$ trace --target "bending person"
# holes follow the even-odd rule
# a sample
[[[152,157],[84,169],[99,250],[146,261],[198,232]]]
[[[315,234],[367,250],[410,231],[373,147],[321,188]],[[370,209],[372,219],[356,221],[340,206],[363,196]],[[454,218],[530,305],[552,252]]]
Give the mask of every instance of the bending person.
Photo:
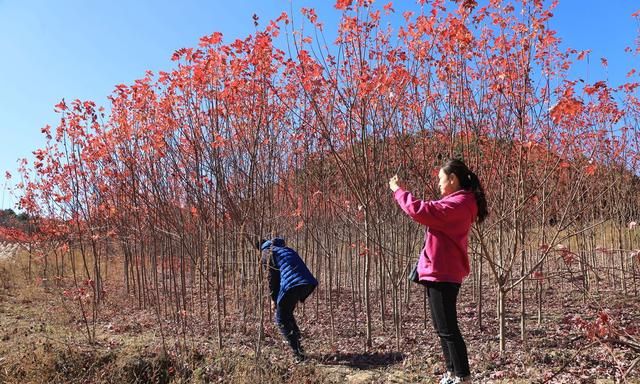
[[[293,313],[297,303],[302,302],[314,291],[318,283],[296,251],[286,246],[285,240],[281,238],[275,238],[271,240],[262,240],[257,245],[262,254],[261,262],[268,268],[268,277],[270,292],[276,312],[276,322],[281,332],[287,341],[293,352],[296,362],[303,361],[306,357],[300,341],[301,335]]]

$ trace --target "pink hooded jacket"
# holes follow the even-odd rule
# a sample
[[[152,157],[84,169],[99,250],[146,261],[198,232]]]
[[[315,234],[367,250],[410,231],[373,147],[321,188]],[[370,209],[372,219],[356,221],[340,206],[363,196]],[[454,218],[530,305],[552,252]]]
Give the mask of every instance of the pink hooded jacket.
[[[415,221],[427,227],[425,235],[425,245],[420,254],[417,270],[421,281],[447,282],[462,283],[463,279],[469,275],[470,269],[467,247],[468,243],[468,234],[477,214],[477,206],[474,194],[470,191],[460,190],[446,196],[440,200],[430,201],[424,201],[417,199],[409,192],[399,188],[394,192],[394,198],[405,213]]]

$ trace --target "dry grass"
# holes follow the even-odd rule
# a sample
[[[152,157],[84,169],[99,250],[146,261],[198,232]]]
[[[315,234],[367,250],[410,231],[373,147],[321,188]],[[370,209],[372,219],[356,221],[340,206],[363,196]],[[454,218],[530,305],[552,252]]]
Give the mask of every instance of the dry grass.
[[[95,342],[89,343],[77,301],[63,295],[63,291],[73,286],[71,278],[43,280],[30,276],[28,258],[23,254],[16,258],[0,261],[0,383],[345,383],[430,383],[442,370],[438,345],[431,330],[422,327],[421,308],[406,314],[401,353],[395,350],[392,329],[382,330],[381,324],[375,324],[374,346],[366,353],[362,343],[362,324],[353,325],[348,303],[338,303],[335,320],[338,325],[333,340],[329,337],[327,316],[318,318],[308,308],[306,318],[301,323],[310,360],[302,364],[294,364],[274,326],[268,321],[260,357],[256,359],[255,348],[256,335],[250,330],[225,335],[223,349],[218,349],[213,328],[202,324],[195,325],[185,333],[171,322],[163,320],[164,345],[154,312],[137,308],[134,300],[127,296],[116,273],[108,282],[109,292],[95,324]],[[517,341],[517,317],[509,317],[508,354],[501,357],[497,350],[494,319],[485,318],[485,331],[478,331],[474,324],[474,306],[466,289],[459,310],[463,329],[469,346],[471,363],[479,383],[532,383],[568,362],[570,367],[552,382],[576,382],[595,383],[597,378],[606,379],[615,371],[604,348],[576,352],[582,342],[568,343],[575,335],[562,320],[564,315],[582,310],[588,313],[580,296],[564,292],[550,292],[546,323],[542,327],[530,326],[530,342],[525,347]],[[638,300],[619,298],[602,301],[625,311],[629,320],[640,314]],[[628,363],[635,358],[631,351],[615,350],[616,355]],[[637,371],[630,375],[632,383],[640,376]],[[111,271],[119,270],[112,265]]]
[[[74,300],[64,296],[62,292],[71,286],[70,279],[51,279],[29,278],[29,264],[27,255],[22,254],[17,257],[0,262],[0,383],[12,384],[34,383],[192,383],[228,382],[233,383],[301,383],[305,382],[324,383],[343,382],[345,378],[352,382],[376,382],[381,375],[335,364],[293,364],[278,335],[270,333],[265,341],[261,357],[256,360],[251,336],[243,340],[227,340],[224,350],[218,351],[210,335],[198,337],[165,336],[164,347],[152,313],[124,306],[117,294],[104,304],[100,318],[95,325],[96,333],[95,342],[89,343],[86,334],[86,325],[79,314],[79,308]],[[164,331],[171,335],[178,335],[175,330]]]

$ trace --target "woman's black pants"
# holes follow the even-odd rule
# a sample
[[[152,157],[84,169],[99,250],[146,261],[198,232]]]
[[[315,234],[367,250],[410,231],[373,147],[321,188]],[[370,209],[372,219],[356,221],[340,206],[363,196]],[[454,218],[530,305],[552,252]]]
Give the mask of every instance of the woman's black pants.
[[[458,325],[457,316],[456,305],[460,284],[445,282],[426,282],[427,292],[433,323],[440,340],[445,360],[446,367],[449,372],[453,372],[457,377],[465,377],[470,375],[469,365],[466,345],[462,336]]]

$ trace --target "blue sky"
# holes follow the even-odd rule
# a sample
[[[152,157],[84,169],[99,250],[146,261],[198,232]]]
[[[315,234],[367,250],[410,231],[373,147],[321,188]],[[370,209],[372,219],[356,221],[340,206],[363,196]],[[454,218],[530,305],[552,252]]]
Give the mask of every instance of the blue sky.
[[[57,117],[52,108],[62,99],[92,100],[101,105],[106,105],[106,98],[117,83],[130,84],[147,70],[157,71],[172,69],[171,55],[178,48],[197,45],[199,37],[218,31],[223,32],[225,42],[248,35],[255,30],[251,15],[258,14],[262,26],[269,20],[293,8],[295,15],[301,7],[314,7],[328,31],[339,15],[333,8],[333,1],[285,0],[183,0],[179,1],[161,0],[0,0],[0,188],[0,209],[13,208],[16,200],[7,193],[4,172],[10,171],[17,180],[17,158],[31,158],[32,151],[45,145],[40,130],[46,124],[57,126]],[[638,58],[624,53],[624,47],[633,46],[639,25],[630,15],[640,8],[640,2],[625,0],[561,0],[551,24],[566,45],[579,50],[592,49],[590,64],[580,63],[577,68],[583,78],[591,82],[608,77],[614,83],[619,83]],[[394,1],[395,12],[401,13],[408,7],[415,7],[415,1]],[[600,57],[606,57],[610,63],[606,73],[601,68]]]

